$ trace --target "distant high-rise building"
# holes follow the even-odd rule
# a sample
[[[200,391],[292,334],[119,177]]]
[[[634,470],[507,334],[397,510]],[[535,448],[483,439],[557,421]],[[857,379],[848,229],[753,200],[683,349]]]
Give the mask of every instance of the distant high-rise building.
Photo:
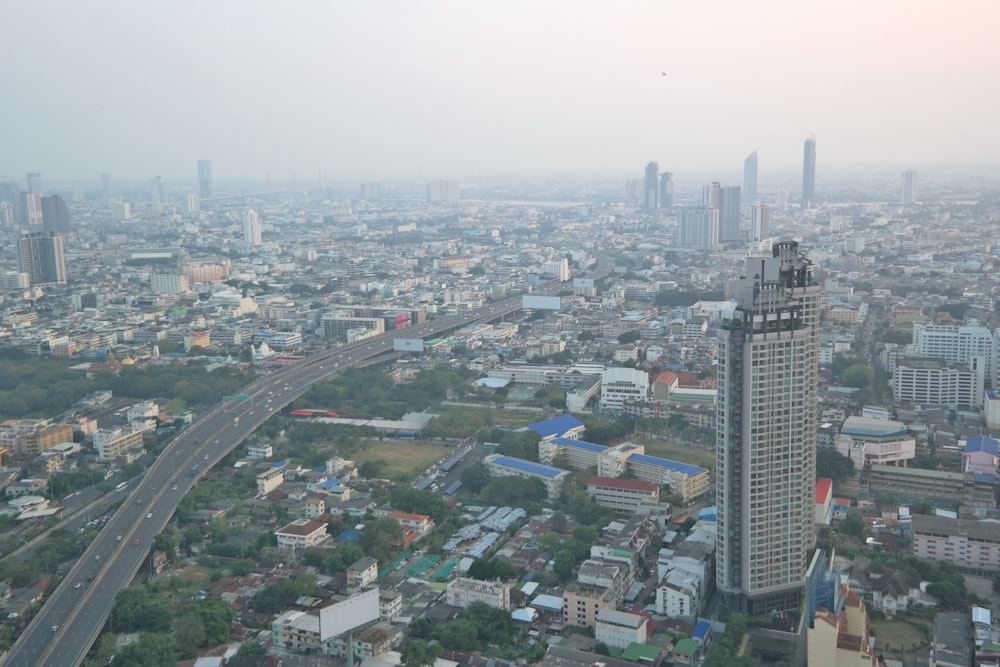
[[[802,179],[802,194],[800,202],[802,209],[811,209],[815,207],[815,180],[816,158],[816,141],[814,136],[811,136],[805,140]]]
[[[678,211],[678,218],[677,247],[710,249],[718,245],[719,237],[719,209],[703,207],[701,208],[683,208]]]
[[[744,160],[743,187],[742,194],[744,203],[753,204],[758,198],[757,190],[758,172],[758,157],[755,150]]]
[[[673,176],[671,172],[662,172],[660,175],[660,192],[659,196],[661,208],[669,209],[674,207],[674,191]]]
[[[642,179],[636,178],[627,179],[625,183],[625,197],[626,205],[632,207],[639,206],[641,202]]]
[[[19,270],[27,274],[32,284],[65,284],[67,280],[67,274],[63,243],[63,238],[53,232],[38,232],[22,235],[18,240],[18,252]]]
[[[4,200],[0,200],[0,227],[10,227],[14,225],[16,220],[15,210],[11,202]]]
[[[441,180],[429,181],[426,188],[427,194],[427,201],[431,203],[451,203],[458,202],[460,197],[460,190],[459,183],[455,181]]]
[[[71,197],[73,202],[80,202],[84,201],[85,197],[85,193],[83,185],[79,180],[74,180],[72,183],[72,193]]]
[[[756,247],[762,241],[768,237],[769,217],[770,207],[766,204],[757,202],[752,207],[752,214],[750,240],[752,247]]]
[[[164,180],[161,176],[157,176],[152,180],[151,187],[151,201],[155,207],[166,202],[166,188]]]
[[[380,185],[377,183],[363,183],[360,187],[360,199],[367,201],[377,201],[380,197]]]
[[[246,244],[250,246],[258,246],[262,245],[262,225],[258,214],[255,210],[251,209],[243,212],[243,237]]]
[[[801,609],[810,555],[815,543],[815,470],[817,437],[816,412],[819,345],[820,286],[814,281],[811,262],[800,253],[796,242],[775,243],[770,257],[749,257],[737,289],[735,319],[723,323],[719,335],[717,377],[717,587],[729,609],[754,615]]]
[[[185,212],[188,214],[193,214],[200,211],[200,199],[198,194],[188,194],[185,200]]]
[[[907,170],[902,173],[901,204],[908,205],[915,203],[917,200],[917,187],[918,173],[914,170]]]
[[[741,205],[741,186],[725,186],[720,189],[719,196],[719,242],[725,242],[740,241]]]
[[[18,211],[21,225],[31,227],[40,226],[43,222],[41,203],[42,195],[28,192],[21,192],[19,198],[19,204]]]
[[[199,194],[201,199],[207,199],[212,197],[213,188],[212,173],[212,166],[210,160],[202,159],[197,162],[198,167],[199,185]]]
[[[44,194],[44,186],[42,174],[37,172],[29,172],[27,174],[28,192],[32,194],[36,194],[40,195]]]
[[[102,197],[105,199],[110,199],[112,195],[112,187],[111,178],[110,174],[106,173],[102,173],[100,177],[102,193]]]
[[[721,184],[718,182],[713,182],[709,185],[703,186],[702,207],[718,209],[720,207],[721,199]]]
[[[111,214],[112,220],[119,222],[131,219],[131,207],[129,202],[124,202],[120,200],[113,200],[110,202]]]
[[[643,188],[643,210],[647,212],[654,212],[658,208],[659,200],[658,196],[659,192],[658,181],[658,166],[657,162],[649,162],[645,169]]]
[[[64,200],[59,195],[41,196],[42,224],[42,230],[46,232],[55,232],[59,234],[65,234],[69,232],[71,227],[71,221],[69,209]]]

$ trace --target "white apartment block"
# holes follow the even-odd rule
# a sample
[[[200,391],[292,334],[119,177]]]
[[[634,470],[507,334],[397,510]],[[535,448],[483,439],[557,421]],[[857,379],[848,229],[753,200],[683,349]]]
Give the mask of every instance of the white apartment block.
[[[297,519],[275,532],[278,546],[295,550],[306,548],[317,545],[327,539],[327,524],[307,519]]]
[[[914,324],[914,338],[918,356],[941,359],[949,362],[965,364],[974,356],[982,357],[986,363],[985,376],[995,387],[998,372],[997,363],[1000,340],[987,327],[975,326],[933,325]]]
[[[644,371],[621,367],[607,368],[603,373],[600,404],[603,411],[612,412],[621,412],[625,403],[634,401],[643,402],[649,399],[649,385],[648,374]]]
[[[607,609],[600,609],[597,615],[595,631],[595,639],[610,647],[625,649],[632,643],[645,644],[647,637],[647,618],[639,614],[630,613]]]
[[[489,582],[464,577],[460,577],[449,583],[446,593],[446,600],[449,605],[465,608],[475,602],[480,602],[492,607],[507,611],[511,609],[510,595],[511,591],[511,586],[502,582]]]
[[[161,295],[182,295],[189,293],[189,284],[188,277],[182,274],[152,273],[150,277],[151,290],[155,293]]]
[[[112,461],[130,451],[143,448],[143,432],[137,430],[118,428],[107,428],[96,431],[93,435],[94,446],[98,453],[98,460],[103,462]]]
[[[895,400],[902,403],[944,405],[954,409],[960,407],[981,408],[983,404],[985,373],[985,363],[983,358],[978,356],[969,358],[967,365],[947,362],[939,359],[916,357],[904,357],[897,359],[893,372],[892,387]]]

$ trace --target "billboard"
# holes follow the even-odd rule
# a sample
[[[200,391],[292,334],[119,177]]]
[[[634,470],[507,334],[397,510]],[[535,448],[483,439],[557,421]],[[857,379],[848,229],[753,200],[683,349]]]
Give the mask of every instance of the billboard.
[[[414,352],[423,352],[423,340],[418,338],[393,338],[393,351]]]
[[[522,309],[561,310],[561,298],[557,296],[547,296],[525,295],[522,298]]]
[[[346,599],[323,608],[319,611],[319,626],[320,640],[324,641],[344,634],[360,626],[379,619],[379,587],[374,587],[351,596]]]

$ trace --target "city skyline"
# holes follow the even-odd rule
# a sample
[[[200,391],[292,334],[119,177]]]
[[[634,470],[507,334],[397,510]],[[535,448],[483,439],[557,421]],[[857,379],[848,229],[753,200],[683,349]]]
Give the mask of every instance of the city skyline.
[[[896,1],[870,5],[855,1],[825,7],[775,1],[772,12],[727,1],[722,8],[630,2],[620,6],[573,4],[573,30],[565,30],[566,6],[518,2],[474,7],[446,0],[423,8],[399,3],[340,5],[307,3],[293,16],[276,7],[220,1],[191,21],[192,4],[168,15],[136,3],[106,3],[100,10],[68,4],[46,18],[44,30],[32,6],[13,6],[7,16],[11,37],[0,49],[10,59],[30,50],[37,59],[32,68],[15,68],[5,76],[5,93],[24,104],[13,105],[0,172],[5,180],[38,170],[54,181],[89,179],[102,172],[148,179],[160,173],[170,182],[193,182],[192,162],[209,155],[221,179],[285,179],[295,171],[307,183],[320,171],[332,179],[464,179],[508,174],[621,176],[653,158],[674,174],[714,168],[736,171],[749,150],[757,150],[767,165],[761,181],[798,163],[801,137],[814,133],[823,139],[823,174],[863,164],[893,169],[996,164],[1000,138],[986,131],[997,92],[981,83],[994,78],[989,14],[1000,15],[1000,8],[961,3],[942,21],[936,12]],[[119,32],[114,40],[94,39],[115,25],[142,25],[144,30]],[[749,75],[713,85],[737,63]],[[673,30],[665,41],[662,26],[695,25],[695,30]],[[843,58],[839,46],[850,40],[852,58]],[[185,34],[185,48],[176,48],[175,34]]]

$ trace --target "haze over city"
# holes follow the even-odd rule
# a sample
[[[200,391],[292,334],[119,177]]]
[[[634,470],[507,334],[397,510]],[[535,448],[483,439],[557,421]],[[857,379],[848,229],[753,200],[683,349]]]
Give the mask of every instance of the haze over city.
[[[743,157],[758,150],[762,180],[799,169],[803,138],[817,135],[821,178],[836,172],[990,166],[1000,151],[1000,135],[989,131],[997,100],[998,69],[993,34],[1000,8],[989,2],[950,2],[947,7],[900,2],[690,2],[593,3],[465,2],[300,3],[182,2],[169,6],[132,2],[13,4],[5,9],[4,61],[5,127],[0,179],[22,180],[25,171],[42,171],[51,182],[86,179],[108,171],[118,178],[195,180],[194,160],[212,158],[217,180],[314,179],[318,171],[333,179],[409,179],[579,175],[622,178],[653,158],[674,172],[737,174]]]

